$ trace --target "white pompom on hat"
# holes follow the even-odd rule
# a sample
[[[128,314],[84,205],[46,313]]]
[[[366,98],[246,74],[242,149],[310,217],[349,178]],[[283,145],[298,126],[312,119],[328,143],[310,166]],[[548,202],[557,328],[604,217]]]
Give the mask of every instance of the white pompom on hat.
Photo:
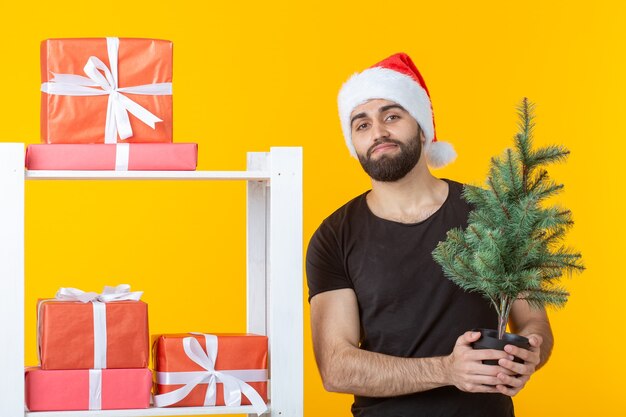
[[[391,56],[363,71],[355,74],[343,84],[338,96],[338,103],[340,119],[345,140],[352,156],[357,157],[351,136],[351,114],[356,107],[372,99],[383,99],[392,101],[402,106],[417,122],[422,130],[426,140],[424,151],[429,166],[433,168],[440,168],[452,162],[456,157],[456,152],[450,143],[438,141],[436,137],[435,126],[430,96],[423,78],[409,56],[403,53],[399,53]]]

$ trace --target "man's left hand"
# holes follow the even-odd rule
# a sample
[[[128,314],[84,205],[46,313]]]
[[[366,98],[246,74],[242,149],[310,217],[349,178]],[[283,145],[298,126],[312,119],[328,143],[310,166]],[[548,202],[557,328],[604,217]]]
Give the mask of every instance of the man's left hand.
[[[496,376],[502,383],[496,386],[501,393],[512,397],[516,395],[526,384],[535,371],[537,366],[540,362],[540,348],[544,338],[537,334],[531,334],[526,336],[529,340],[531,347],[528,349],[520,348],[513,345],[506,345],[504,349],[506,352],[523,360],[523,364],[507,359],[500,359],[498,365],[511,371],[514,376],[501,373]]]

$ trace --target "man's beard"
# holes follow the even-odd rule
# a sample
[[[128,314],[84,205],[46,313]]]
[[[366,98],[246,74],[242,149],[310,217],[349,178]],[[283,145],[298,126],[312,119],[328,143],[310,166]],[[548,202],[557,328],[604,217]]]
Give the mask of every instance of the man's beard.
[[[415,166],[420,159],[422,147],[419,130],[418,134],[407,142],[406,144],[394,139],[384,139],[378,140],[370,147],[365,155],[358,155],[358,158],[364,170],[372,179],[382,182],[393,182],[404,178]],[[383,143],[391,143],[395,144],[399,147],[400,151],[399,155],[389,156],[384,154],[376,160],[371,160],[371,154],[374,148]]]

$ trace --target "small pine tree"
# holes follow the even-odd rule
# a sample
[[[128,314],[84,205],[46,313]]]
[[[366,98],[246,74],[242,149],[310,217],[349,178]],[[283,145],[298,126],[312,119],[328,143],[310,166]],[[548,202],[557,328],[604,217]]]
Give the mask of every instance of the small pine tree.
[[[510,311],[514,301],[519,299],[526,300],[531,307],[540,308],[546,306],[563,307],[569,294],[557,284],[564,272],[581,272],[584,268],[580,254],[563,245],[565,232],[573,226],[571,211],[556,206],[546,207],[544,200],[559,193],[564,187],[550,179],[543,165],[565,161],[570,152],[563,146],[547,146],[536,150],[532,150],[533,122],[533,106],[525,97],[518,108],[520,132],[514,137],[515,149],[508,149],[499,157],[492,158],[485,188],[474,186],[464,186],[463,197],[474,206],[469,215],[467,228],[450,230],[445,241],[439,243],[433,253],[434,259],[442,266],[445,276],[464,289],[481,293],[491,302],[498,314],[498,336],[501,340],[505,333]]]

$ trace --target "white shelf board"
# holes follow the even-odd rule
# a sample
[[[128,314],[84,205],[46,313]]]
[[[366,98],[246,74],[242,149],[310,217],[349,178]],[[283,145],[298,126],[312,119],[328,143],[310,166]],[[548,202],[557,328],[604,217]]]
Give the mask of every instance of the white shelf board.
[[[270,179],[270,173],[266,171],[78,171],[56,170],[25,170],[25,179],[44,180],[156,180],[253,180],[264,181]]]
[[[223,406],[203,407],[175,407],[139,409],[106,410],[64,411],[52,411],[30,412],[25,413],[25,417],[134,417],[196,415],[213,415],[236,414],[257,414],[251,405],[234,407]],[[268,409],[267,413],[269,413],[269,404]]]

